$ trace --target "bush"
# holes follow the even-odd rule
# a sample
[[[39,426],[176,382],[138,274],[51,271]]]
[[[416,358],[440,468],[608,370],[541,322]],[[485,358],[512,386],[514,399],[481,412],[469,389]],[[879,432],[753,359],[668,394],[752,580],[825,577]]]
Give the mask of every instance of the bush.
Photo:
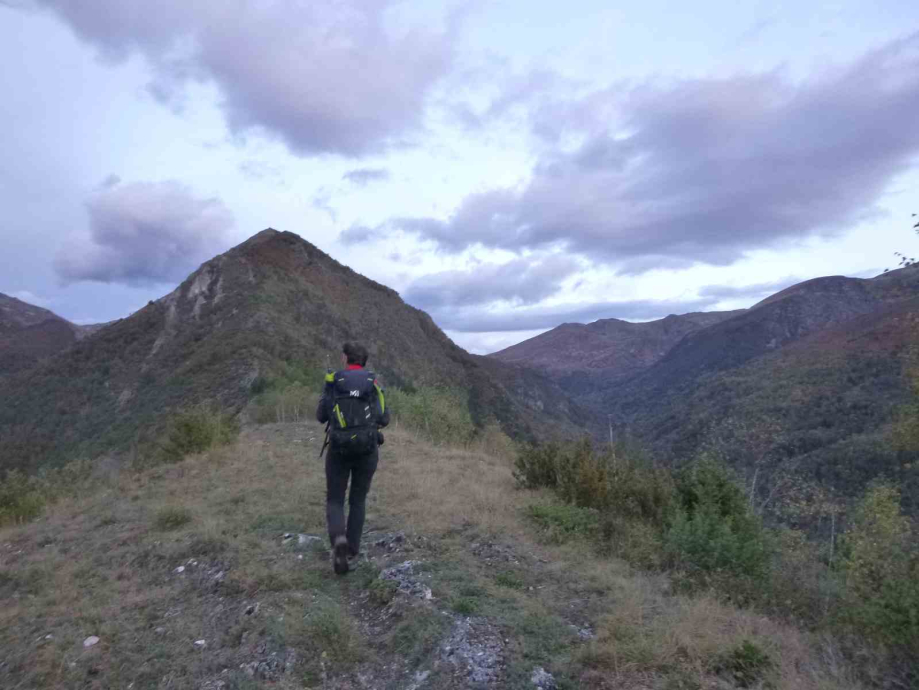
[[[686,569],[691,573],[726,574],[748,578],[758,582],[763,581],[768,571],[772,550],[771,541],[761,522],[749,506],[741,490],[724,466],[709,458],[702,458],[678,475],[676,486],[677,503],[664,536],[664,547],[671,565]]]
[[[504,571],[498,573],[495,577],[495,581],[497,585],[511,589],[519,590],[524,588],[524,581],[517,574],[512,571]]]
[[[539,445],[530,445],[520,448],[515,461],[514,478],[522,488],[554,488],[564,500],[580,506],[609,510],[624,517],[648,519],[659,525],[663,524],[673,499],[673,483],[668,472],[655,468],[637,451],[628,451],[622,446],[596,452],[588,438],[562,445],[556,442]]]
[[[556,490],[562,499],[581,507],[601,509],[607,507],[610,490],[608,467],[609,457],[594,452],[589,439],[585,438],[568,446],[565,451],[559,454],[556,461]]]
[[[411,393],[398,389],[391,389],[386,392],[386,405],[390,409],[393,420],[419,433],[428,440],[436,444],[464,446],[471,442],[475,436],[476,430],[469,410],[467,394],[460,389],[444,387],[428,387],[424,386]]]
[[[395,597],[398,590],[398,585],[394,582],[390,580],[379,579],[375,579],[368,587],[370,601],[379,606],[384,606],[390,603]]]
[[[602,540],[602,551],[607,554],[616,556],[639,568],[651,570],[659,569],[663,563],[663,550],[662,531],[660,527],[638,519],[625,518],[610,513],[603,516],[600,528]]]
[[[0,484],[0,526],[9,523],[22,523],[33,519],[40,515],[46,505],[46,499],[39,489],[36,481],[17,470],[8,471]]]
[[[841,622],[851,626],[886,645],[919,654],[919,551],[909,519],[901,514],[899,490],[887,485],[879,485],[870,489],[857,508],[851,526],[842,540],[840,566],[845,578],[844,600],[840,612]]]
[[[539,445],[526,445],[521,447],[516,456],[513,475],[518,484],[523,488],[529,489],[544,488],[555,488],[559,482],[557,474],[561,452],[561,446],[557,443],[551,442]]]
[[[153,524],[155,528],[161,531],[170,531],[182,527],[191,522],[192,518],[192,514],[188,509],[178,506],[169,506],[159,509],[154,518]]]
[[[529,507],[529,515],[543,530],[549,543],[562,543],[575,536],[590,536],[596,533],[599,523],[599,516],[597,511],[572,505],[565,505],[551,504],[549,505],[534,505]]]
[[[751,687],[761,679],[766,673],[775,667],[774,663],[768,653],[750,640],[744,640],[741,644],[723,656],[722,660],[715,667],[716,672],[731,676],[732,680],[740,687],[745,688]]]
[[[786,528],[773,530],[774,547],[768,586],[763,588],[759,603],[764,608],[792,616],[798,621],[813,625],[823,621],[828,610],[837,608],[840,595],[841,579],[837,573],[826,564],[827,554],[820,545],[808,539],[804,532]]]
[[[626,455],[618,452],[610,457],[608,473],[609,488],[608,497],[609,505],[612,512],[626,519],[646,521],[658,529],[663,527],[672,511],[675,495],[675,488],[672,475],[666,470],[652,466],[649,461],[639,454]]]
[[[90,478],[93,466],[91,462],[86,460],[78,460],[59,468],[50,469],[44,468],[37,475],[29,476],[17,470],[9,470],[0,482],[0,525],[27,522],[39,516],[47,505],[65,496],[75,495],[83,489]]]
[[[723,517],[712,504],[701,504],[692,515],[681,508],[677,510],[673,520],[664,537],[664,546],[670,565],[686,569],[691,576],[699,572],[718,575],[725,574],[745,577],[761,582],[767,574],[770,557],[770,547],[766,532],[755,517],[733,518]]]
[[[227,445],[235,441],[239,434],[240,428],[238,420],[231,415],[222,411],[212,409],[209,405],[202,405],[177,413],[167,422],[166,441],[159,449],[159,460],[167,462],[179,462],[187,455],[201,453],[221,445]]]

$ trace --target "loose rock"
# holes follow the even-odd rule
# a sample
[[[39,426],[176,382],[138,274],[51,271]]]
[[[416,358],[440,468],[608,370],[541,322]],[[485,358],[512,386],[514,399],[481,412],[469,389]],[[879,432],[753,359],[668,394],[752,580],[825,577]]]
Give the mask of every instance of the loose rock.
[[[392,581],[396,583],[399,591],[422,599],[430,600],[433,596],[430,588],[422,582],[420,576],[414,572],[415,566],[419,565],[421,561],[415,561],[409,560],[384,570],[380,575],[380,579]]]
[[[576,633],[581,640],[586,641],[594,639],[595,635],[590,625],[586,625],[582,627],[578,627],[577,625],[571,624],[569,627]]]
[[[83,644],[84,648],[89,648],[99,643],[100,642],[100,638],[96,636],[89,636],[84,640]]]
[[[202,649],[206,647],[206,640],[202,639],[194,641],[194,647],[199,648],[197,649]]]
[[[556,682],[553,676],[541,667],[535,667],[531,676],[531,681],[538,690],[556,690],[557,686]]]
[[[420,671],[415,674],[413,678],[413,682],[405,690],[417,690],[423,685],[430,675],[431,671]]]
[[[455,666],[457,675],[465,677],[466,681],[475,684],[487,684],[495,682],[503,671],[504,648],[501,639],[486,621],[479,619],[461,619],[456,620],[453,630],[441,649],[441,659]]]

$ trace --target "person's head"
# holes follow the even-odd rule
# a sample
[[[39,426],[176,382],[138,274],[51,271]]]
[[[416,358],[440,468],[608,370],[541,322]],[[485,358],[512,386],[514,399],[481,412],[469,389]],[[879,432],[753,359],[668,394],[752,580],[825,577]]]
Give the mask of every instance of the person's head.
[[[342,347],[342,351],[346,364],[353,365],[365,366],[369,355],[367,349],[360,344],[355,342],[345,342]]]

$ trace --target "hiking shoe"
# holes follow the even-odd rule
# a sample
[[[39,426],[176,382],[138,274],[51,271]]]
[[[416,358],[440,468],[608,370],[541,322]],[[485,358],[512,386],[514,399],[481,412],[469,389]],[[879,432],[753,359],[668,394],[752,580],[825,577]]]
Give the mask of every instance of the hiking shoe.
[[[333,565],[335,573],[339,575],[347,574],[349,568],[349,558],[348,560],[349,549],[347,539],[344,535],[335,537],[333,549]]]

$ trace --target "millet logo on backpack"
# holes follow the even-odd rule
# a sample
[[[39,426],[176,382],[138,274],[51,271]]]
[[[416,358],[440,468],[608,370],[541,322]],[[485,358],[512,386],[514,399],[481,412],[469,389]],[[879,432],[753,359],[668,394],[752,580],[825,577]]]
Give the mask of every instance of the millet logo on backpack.
[[[360,391],[358,390],[353,390],[351,391],[350,392],[350,396],[353,397],[360,397]]]

